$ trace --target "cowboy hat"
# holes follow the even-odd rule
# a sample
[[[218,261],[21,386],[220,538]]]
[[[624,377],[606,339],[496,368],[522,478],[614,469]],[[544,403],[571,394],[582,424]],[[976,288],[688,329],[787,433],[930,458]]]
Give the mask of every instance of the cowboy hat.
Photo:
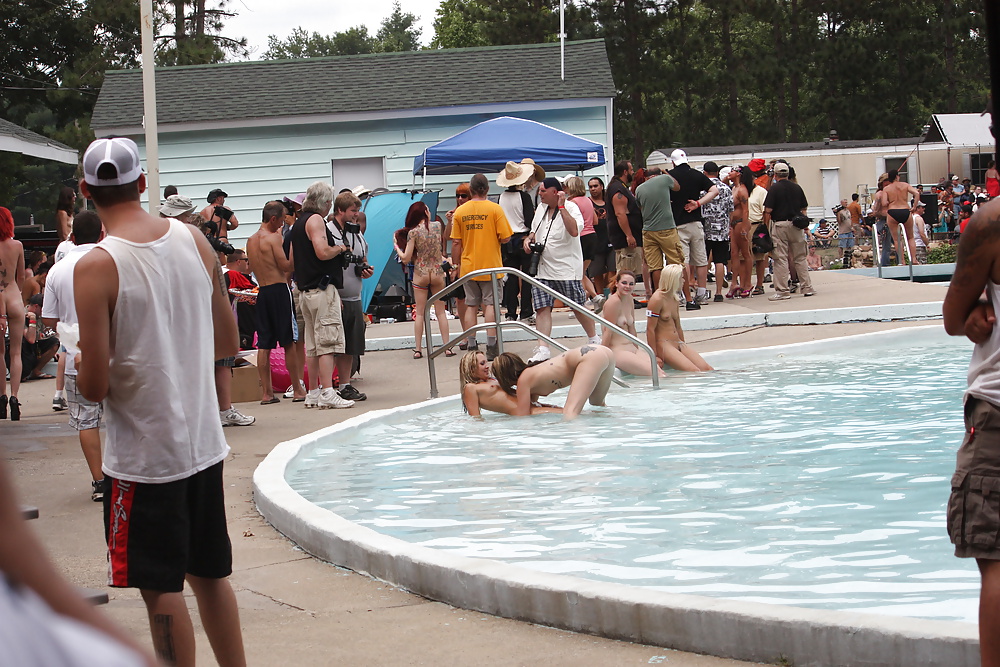
[[[534,170],[534,176],[536,181],[542,181],[545,177],[545,170],[539,165],[535,164],[534,160],[530,158],[525,158],[521,160],[521,164],[532,165]]]
[[[508,187],[516,185],[520,185],[528,181],[533,172],[533,168],[529,164],[519,163],[508,161],[505,166],[504,170],[497,176],[496,182],[499,187]]]

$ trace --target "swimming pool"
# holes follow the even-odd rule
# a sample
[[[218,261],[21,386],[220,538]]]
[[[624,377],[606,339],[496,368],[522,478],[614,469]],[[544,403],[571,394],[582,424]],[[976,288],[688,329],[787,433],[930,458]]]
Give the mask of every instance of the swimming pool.
[[[348,520],[411,543],[454,554],[494,559],[549,573],[560,573],[678,593],[691,593],[739,600],[975,622],[979,580],[973,562],[955,559],[944,529],[944,509],[961,429],[961,399],[970,346],[925,327],[890,336],[874,335],[804,356],[787,351],[759,351],[714,358],[712,364],[727,369],[710,375],[670,375],[660,391],[612,388],[607,409],[586,409],[581,418],[567,425],[552,417],[521,419],[493,416],[482,422],[465,417],[453,401],[403,419],[389,418],[303,447],[285,470],[289,485],[308,500]]]

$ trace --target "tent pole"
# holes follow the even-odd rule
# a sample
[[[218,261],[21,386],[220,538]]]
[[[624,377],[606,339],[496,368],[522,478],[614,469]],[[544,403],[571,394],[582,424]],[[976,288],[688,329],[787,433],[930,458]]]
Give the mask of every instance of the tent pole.
[[[565,0],[560,0],[560,54],[561,76],[561,80],[565,82]]]

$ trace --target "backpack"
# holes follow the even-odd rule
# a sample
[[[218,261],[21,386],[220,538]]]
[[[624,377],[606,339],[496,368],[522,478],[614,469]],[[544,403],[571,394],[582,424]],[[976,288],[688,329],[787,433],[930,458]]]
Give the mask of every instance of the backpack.
[[[764,254],[772,251],[774,247],[773,241],[765,223],[759,223],[752,233],[751,243],[753,252],[759,254]]]

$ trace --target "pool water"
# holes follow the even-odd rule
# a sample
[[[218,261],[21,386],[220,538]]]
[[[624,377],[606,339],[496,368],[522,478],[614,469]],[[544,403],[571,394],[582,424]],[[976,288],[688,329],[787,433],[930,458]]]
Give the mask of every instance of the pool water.
[[[286,473],[290,485],[307,499],[350,520],[411,543],[468,556],[490,558],[534,569],[669,591],[762,602],[975,622],[979,579],[974,562],[955,558],[944,525],[955,451],[962,437],[961,401],[971,344],[923,330],[910,330],[899,337],[858,338],[854,348],[755,357],[725,363],[724,370],[708,374],[670,375],[659,390],[613,387],[606,408],[586,408],[580,419],[564,424],[557,415],[518,419],[495,415],[481,422],[465,416],[457,405],[366,426],[303,449]]]

